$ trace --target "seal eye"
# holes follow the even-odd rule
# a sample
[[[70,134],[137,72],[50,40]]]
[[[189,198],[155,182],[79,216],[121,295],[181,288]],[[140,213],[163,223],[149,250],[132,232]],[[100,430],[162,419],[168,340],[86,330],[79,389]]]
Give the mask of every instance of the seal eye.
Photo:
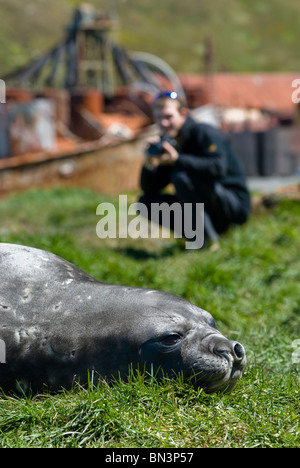
[[[208,325],[209,323],[209,326],[215,329],[216,329],[216,327],[215,320],[211,317],[209,320]]]
[[[173,346],[177,344],[181,339],[181,335],[174,333],[175,334],[170,334],[166,336],[160,340],[160,343],[166,346]]]

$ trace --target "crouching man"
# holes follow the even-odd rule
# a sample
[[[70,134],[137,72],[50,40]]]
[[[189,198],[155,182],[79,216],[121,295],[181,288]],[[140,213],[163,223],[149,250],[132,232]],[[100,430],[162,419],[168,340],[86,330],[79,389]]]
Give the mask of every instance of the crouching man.
[[[146,153],[146,161],[141,172],[141,186],[143,194],[139,201],[147,206],[149,214],[151,211],[151,203],[179,203],[183,206],[188,203],[196,207],[200,203],[204,203],[204,227],[205,241],[217,245],[220,233],[224,232],[232,225],[240,225],[248,219],[250,212],[250,197],[243,170],[227,136],[219,130],[209,125],[194,121],[177,93],[173,91],[160,94],[153,101],[153,113],[154,119],[160,130],[161,137],[150,141]],[[163,193],[163,189],[171,183],[175,189],[175,194]],[[195,211],[190,222],[195,226]]]

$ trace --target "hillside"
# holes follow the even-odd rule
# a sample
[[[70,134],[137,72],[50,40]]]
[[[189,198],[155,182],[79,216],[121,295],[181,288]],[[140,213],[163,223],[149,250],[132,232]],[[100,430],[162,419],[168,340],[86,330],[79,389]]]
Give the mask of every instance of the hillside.
[[[219,0],[196,2],[192,0],[142,0],[90,0],[99,9],[111,9],[118,16],[120,23],[120,30],[115,33],[115,39],[131,50],[143,50],[160,56],[179,72],[203,72],[204,39],[208,37],[214,42],[215,70],[242,71],[299,71],[298,33],[300,26],[300,5],[298,0],[274,1],[270,2],[258,0]],[[1,0],[0,13],[0,76],[36,57],[61,39],[64,33],[64,29],[70,21],[73,7],[81,2],[74,0],[29,0],[25,3],[21,0]]]

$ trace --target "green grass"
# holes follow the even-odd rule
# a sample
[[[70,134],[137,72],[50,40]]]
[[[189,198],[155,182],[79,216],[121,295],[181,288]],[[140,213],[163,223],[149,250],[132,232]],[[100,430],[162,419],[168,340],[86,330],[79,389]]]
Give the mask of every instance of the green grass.
[[[229,231],[222,239],[221,249],[213,253],[207,250],[185,251],[181,242],[172,239],[144,240],[117,239],[101,240],[96,237],[96,207],[100,202],[117,200],[82,189],[55,189],[44,191],[35,190],[0,201],[0,241],[25,244],[51,251],[69,260],[101,281],[161,289],[184,297],[212,313],[220,330],[229,338],[239,340],[246,348],[248,363],[244,376],[230,395],[208,395],[179,380],[145,383],[143,376],[131,377],[128,384],[117,382],[109,387],[104,381],[95,388],[84,389],[78,388],[55,395],[48,394],[18,398],[0,398],[0,447],[266,447],[300,447],[299,386],[299,364],[292,363],[293,341],[300,338],[300,202],[284,201],[270,211],[254,214],[246,225]],[[135,194],[129,194],[129,203],[135,199]]]
[[[261,371],[252,369],[247,371],[247,377],[233,394],[224,396],[206,395],[200,390],[196,390],[180,381],[167,381],[159,385],[155,381],[145,384],[143,377],[132,378],[128,384],[117,382],[111,387],[104,383],[88,390],[78,389],[56,395],[47,395],[30,398],[2,400],[0,407],[0,447],[56,447],[65,448],[84,447],[151,448],[240,447],[299,447],[299,392],[292,377],[284,378],[274,376],[266,382],[266,378]]]

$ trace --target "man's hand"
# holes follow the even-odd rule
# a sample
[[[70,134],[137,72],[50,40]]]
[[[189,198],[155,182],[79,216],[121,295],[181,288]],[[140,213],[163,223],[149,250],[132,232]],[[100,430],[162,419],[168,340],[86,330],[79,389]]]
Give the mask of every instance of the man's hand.
[[[156,135],[155,136],[149,137],[147,141],[147,144],[145,150],[146,158],[145,165],[144,165],[148,170],[152,170],[153,169],[159,165],[159,159],[158,157],[150,156],[151,155],[147,154],[147,151],[151,145],[159,142],[160,140],[160,136]]]
[[[162,145],[164,152],[161,156],[153,156],[147,155],[145,166],[147,169],[151,170],[155,168],[160,165],[170,166],[174,165],[177,160],[179,155],[176,149],[168,142],[164,141]],[[156,136],[148,139],[148,148],[152,144],[159,142],[160,138]]]
[[[171,144],[166,141],[162,143],[162,145],[165,151],[159,159],[159,164],[164,165],[174,165],[177,160],[179,156],[179,155],[177,151]]]
[[[160,163],[160,158],[156,157],[147,156],[146,159],[146,161],[144,167],[149,170],[151,170],[157,167]]]

